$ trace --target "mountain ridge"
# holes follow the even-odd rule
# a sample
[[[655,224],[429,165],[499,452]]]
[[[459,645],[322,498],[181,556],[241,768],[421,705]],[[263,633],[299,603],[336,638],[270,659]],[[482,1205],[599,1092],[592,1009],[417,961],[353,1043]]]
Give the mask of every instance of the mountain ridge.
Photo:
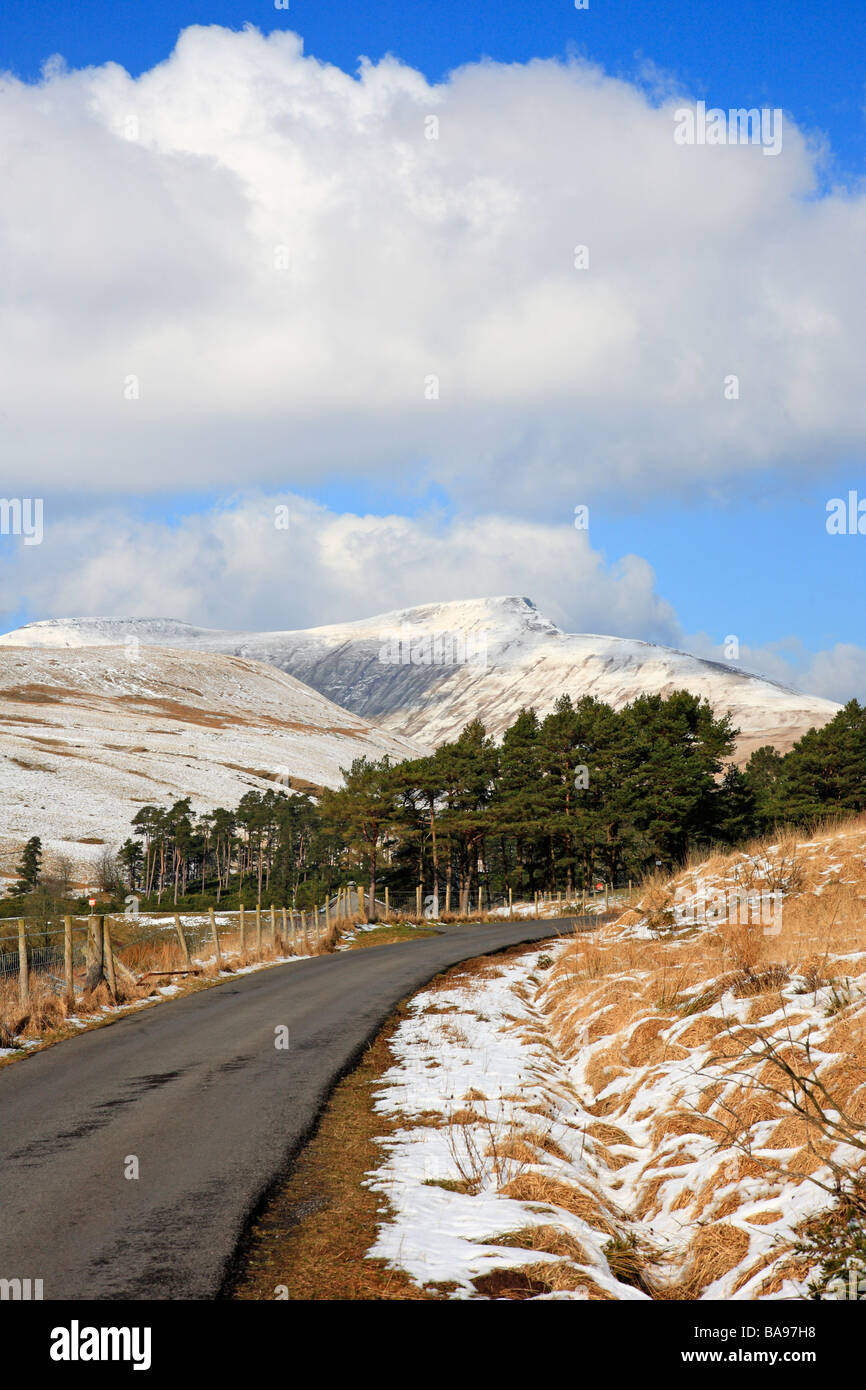
[[[562,692],[577,698],[586,693],[619,707],[643,693],[667,694],[682,687],[708,699],[717,713],[729,712],[741,733],[736,754],[741,762],[761,743],[773,743],[784,752],[810,727],[828,722],[840,706],[737,667],[646,640],[564,632],[525,597],[505,595],[480,599],[447,601],[394,609],[362,619],[307,628],[252,632],[206,628],[173,619],[137,618],[48,619],[0,636],[0,648],[35,646],[76,648],[160,636],[167,646],[226,654],[274,666],[308,685],[335,704],[398,735],[432,745],[456,736],[467,721],[479,714],[494,735],[500,735],[522,707],[532,705],[543,716]],[[453,658],[462,642],[463,660]]]
[[[302,789],[340,785],[342,769],[358,756],[402,758],[421,755],[427,748],[367,723],[276,668],[224,654],[143,645],[134,652],[122,645],[70,649],[7,647],[0,659],[0,849],[11,856],[30,835],[39,835],[46,850],[62,853],[80,866],[131,834],[131,818],[140,805],[190,797],[197,812],[236,804],[247,790]]]

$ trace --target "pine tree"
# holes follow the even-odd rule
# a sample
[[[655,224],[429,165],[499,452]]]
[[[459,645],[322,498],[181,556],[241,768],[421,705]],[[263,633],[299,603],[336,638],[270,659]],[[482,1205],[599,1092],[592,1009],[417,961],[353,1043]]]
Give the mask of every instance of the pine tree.
[[[140,872],[144,857],[144,852],[141,844],[131,838],[127,838],[119,849],[118,856],[126,869],[128,877],[129,888],[134,893],[138,885]]]
[[[742,843],[756,834],[759,826],[756,796],[754,789],[745,773],[732,764],[726,770],[721,786],[718,790],[718,807],[717,830],[720,839],[731,845]]]
[[[376,921],[376,887],[379,853],[384,840],[397,818],[394,772],[387,756],[378,762],[360,758],[353,761],[350,770],[343,769],[344,788],[323,793],[321,804],[323,815],[330,824],[339,829],[348,841],[355,846],[366,863],[369,878],[368,921]]]
[[[779,797],[782,814],[787,819],[803,823],[835,811],[860,811],[866,808],[866,710],[853,699],[824,727],[808,731],[784,758],[779,780]]]
[[[745,779],[754,801],[754,812],[756,833],[765,833],[778,821],[782,819],[781,800],[781,776],[784,763],[783,757],[772,745],[763,745],[752,753],[744,772]]]
[[[645,864],[654,860],[670,868],[683,861],[691,844],[711,841],[717,821],[717,776],[721,772],[723,759],[733,751],[735,733],[727,715],[717,720],[707,701],[681,690],[665,698],[659,695],[641,696],[624,710],[629,728],[626,808],[631,821],[644,838]]]
[[[39,881],[41,872],[42,846],[40,837],[34,836],[28,840],[22,853],[21,861],[16,869],[19,879],[15,891],[19,894],[25,894],[35,889]]]
[[[460,911],[467,912],[471,900],[473,880],[477,877],[483,854],[485,837],[489,830],[488,808],[494,789],[498,763],[498,752],[480,720],[476,719],[466,726],[457,740],[439,748],[439,766],[444,779],[446,808],[441,821],[457,848],[460,873]]]
[[[498,770],[490,802],[491,833],[498,836],[503,873],[514,891],[532,893],[535,887],[536,857],[545,822],[545,795],[539,721],[534,710],[522,709],[511,726],[504,732],[498,760]],[[513,867],[509,862],[509,845],[513,845]]]

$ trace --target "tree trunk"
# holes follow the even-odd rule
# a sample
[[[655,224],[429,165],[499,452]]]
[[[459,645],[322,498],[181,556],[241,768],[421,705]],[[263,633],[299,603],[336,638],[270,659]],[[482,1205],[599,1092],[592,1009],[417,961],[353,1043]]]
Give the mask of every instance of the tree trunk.
[[[370,857],[369,903],[368,904],[367,919],[369,923],[376,922],[376,899],[375,901],[376,885],[377,857],[375,851],[372,851]]]
[[[435,821],[435,807],[434,798],[430,797],[430,817],[432,848],[433,889],[432,913],[435,919],[439,917],[439,875],[438,848]]]
[[[101,917],[91,915],[88,919],[88,930],[86,948],[86,968],[85,991],[89,992],[94,990],[105,980],[104,961],[104,929]]]

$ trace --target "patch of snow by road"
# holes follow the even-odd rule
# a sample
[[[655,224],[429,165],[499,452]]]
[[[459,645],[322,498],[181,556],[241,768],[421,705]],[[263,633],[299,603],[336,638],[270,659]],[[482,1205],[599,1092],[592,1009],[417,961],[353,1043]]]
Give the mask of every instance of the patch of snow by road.
[[[557,1261],[557,1256],[489,1243],[491,1239],[532,1226],[549,1226],[553,1218],[580,1242],[587,1254],[586,1272],[597,1285],[619,1299],[645,1299],[644,1293],[613,1278],[602,1250],[608,1236],[577,1216],[558,1210],[555,1217],[540,1204],[504,1197],[499,1189],[526,1169],[518,1159],[503,1158],[500,1167],[483,1152],[492,1141],[507,1148],[516,1135],[541,1132],[568,1156],[560,1159],[539,1149],[533,1168],[561,1180],[582,1171],[583,1113],[578,1103],[570,1101],[567,1069],[557,1065],[543,1046],[525,1037],[520,1026],[537,1026],[539,1012],[522,996],[528,967],[521,962],[496,965],[486,978],[450,988],[425,991],[411,1000],[411,1016],[401,1024],[390,1046],[399,1062],[384,1075],[374,1106],[382,1114],[416,1121],[435,1114],[437,1124],[412,1123],[381,1142],[386,1158],[369,1181],[372,1188],[387,1197],[395,1218],[382,1226],[370,1255],[405,1269],[418,1284],[455,1283],[454,1298],[474,1295],[473,1280],[500,1269]],[[461,1168],[476,1171],[479,1190],[474,1196],[442,1185],[461,1181]],[[479,1115],[478,1124],[463,1124],[466,1111]],[[558,948],[545,947],[538,955],[542,960]],[[586,1293],[577,1289],[568,1296],[582,1299]],[[482,1152],[473,1159],[473,1141]]]

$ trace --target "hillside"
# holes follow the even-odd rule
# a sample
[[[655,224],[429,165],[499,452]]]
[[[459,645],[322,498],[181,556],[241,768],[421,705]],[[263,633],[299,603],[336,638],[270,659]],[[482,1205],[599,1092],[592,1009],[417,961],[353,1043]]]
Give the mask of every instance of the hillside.
[[[137,640],[204,651],[222,652],[270,664],[296,677],[342,707],[397,734],[435,744],[456,736],[467,721],[479,715],[494,735],[502,732],[524,705],[546,714],[563,691],[575,699],[589,694],[618,708],[643,693],[667,694],[681,687],[708,699],[717,714],[729,711],[741,734],[737,752],[740,761],[765,742],[785,751],[810,727],[827,723],[839,709],[833,702],[797,692],[724,663],[706,660],[660,645],[618,637],[563,633],[525,598],[498,598],[427,605],[385,613],[362,621],[295,631],[252,633],[222,632],[162,619],[86,618],[32,623],[0,638],[0,646],[76,647]]]
[[[459,970],[415,997],[389,1044],[394,1063],[381,1077],[374,1097],[382,1155],[368,1181],[391,1207],[370,1252],[421,1284],[452,1290],[450,1296],[551,1297],[587,1299],[798,1299],[814,1284],[822,1297],[848,1297],[849,1257],[866,1293],[863,1229],[866,1176],[866,825],[862,820],[807,840],[752,846],[651,885],[635,909],[591,935]],[[765,921],[729,908],[737,890],[781,895]],[[858,1218],[835,1201],[837,1180],[860,1202]]]
[[[76,862],[99,855],[105,842],[114,846],[130,833],[129,821],[139,805],[190,796],[197,811],[236,803],[249,787],[338,785],[341,768],[360,756],[403,758],[419,751],[412,743],[371,727],[283,672],[248,660],[212,653],[142,646],[133,657],[128,648],[114,646],[71,650],[9,649],[0,654],[0,770],[4,792],[0,804],[0,847],[12,848],[36,833],[48,849],[62,850]]]

